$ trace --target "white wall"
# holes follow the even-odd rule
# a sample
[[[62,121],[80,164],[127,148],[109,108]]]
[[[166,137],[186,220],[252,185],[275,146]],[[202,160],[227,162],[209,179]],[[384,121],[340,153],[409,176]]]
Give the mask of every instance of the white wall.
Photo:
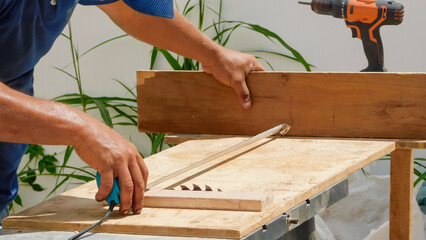
[[[313,71],[359,71],[367,65],[360,39],[352,39],[350,30],[345,25],[344,20],[316,14],[308,6],[300,5],[296,1],[270,0],[259,1],[251,0],[224,0],[224,19],[229,20],[240,20],[261,25],[281,35],[288,43],[302,54],[308,62],[316,66]],[[125,90],[118,86],[112,79],[116,78],[121,80],[129,86],[135,86],[137,69],[149,69],[149,56],[150,46],[127,37],[108,44],[84,57],[81,62],[83,83],[85,92],[90,95],[127,96]],[[382,28],[382,36],[385,52],[385,64],[389,71],[406,72],[424,72],[426,68],[426,61],[424,57],[426,53],[426,35],[424,13],[426,6],[426,0],[399,0],[405,5],[406,11],[404,22],[398,26],[387,26]],[[35,72],[35,85],[36,97],[50,99],[64,93],[78,92],[75,81],[56,70],[52,66],[62,67],[71,62],[69,44],[65,38],[60,37],[55,44],[49,54],[40,61]],[[124,33],[112,23],[107,16],[95,7],[78,6],[72,18],[75,39],[81,52],[105,40]],[[279,50],[283,49],[273,45],[266,40],[248,31],[237,31],[228,47],[239,50],[252,50],[256,49]],[[302,65],[291,61],[279,59],[275,57],[269,57],[276,70],[285,71],[304,71]],[[126,136],[130,136],[137,146],[146,154],[150,150],[143,135],[123,127],[118,130]],[[30,191],[24,187],[20,192],[26,208],[42,200],[47,192],[37,193]],[[49,147],[48,151],[63,151],[62,147]],[[378,172],[388,171],[388,166],[371,170]],[[84,164],[79,160],[74,158],[73,164],[78,165]],[[217,1],[208,1],[212,7],[217,6]],[[183,7],[185,0],[178,0],[179,6]],[[42,182],[46,186],[51,180],[47,179]],[[162,69],[168,69],[167,65],[162,65]]]

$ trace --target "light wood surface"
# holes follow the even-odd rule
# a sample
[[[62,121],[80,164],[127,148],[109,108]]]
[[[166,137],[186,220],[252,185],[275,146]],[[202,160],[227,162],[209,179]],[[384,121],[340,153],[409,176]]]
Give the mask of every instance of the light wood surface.
[[[241,135],[225,135],[203,134],[169,134],[164,137],[164,143],[169,144],[179,144],[190,140],[213,139],[220,139],[234,137],[244,137]],[[396,148],[405,149],[426,149],[426,140],[404,139],[374,139],[374,141],[381,141],[396,142]],[[368,141],[370,141],[373,139],[363,138],[336,138],[324,137],[322,138],[317,138],[315,139],[342,140]],[[285,136],[285,138],[292,139],[307,139],[307,137],[291,137]]]
[[[311,197],[344,179],[351,173],[395,149],[395,142],[296,139],[276,138],[278,139],[264,139],[259,143],[241,150],[241,152],[225,156],[200,169],[195,169],[185,175],[161,184],[158,188],[171,188],[181,184],[190,185],[194,183],[201,185],[207,184],[213,188],[219,187],[225,192],[263,192],[273,194],[273,204],[261,212],[155,208],[144,208],[140,215],[121,216],[116,209],[111,218],[93,230],[97,232],[124,233],[225,238],[240,238],[245,236]],[[102,218],[106,211],[102,204],[93,200],[97,188],[95,182],[90,182],[4,220],[2,225],[6,228],[17,228],[47,230],[64,230],[71,231],[82,230]],[[177,169],[181,168],[244,140],[244,138],[228,138],[219,140],[199,140],[189,141],[145,159],[150,171],[150,182],[158,179]]]
[[[390,202],[390,231],[389,235],[391,240],[412,240],[413,236],[413,224],[412,220],[413,214],[412,206],[413,202],[413,175],[414,177],[413,169],[414,167],[413,150],[409,149],[397,149],[391,153],[391,161]]]
[[[247,81],[253,97],[253,107],[249,110],[242,110],[232,89],[218,82],[210,75],[200,72],[150,72],[138,72],[138,88],[139,130],[145,132],[196,133],[253,135],[284,122],[292,126],[289,136],[384,138],[409,139],[426,139],[426,74],[422,73],[305,73],[273,72],[255,72],[250,74]]]
[[[239,211],[252,211],[259,212],[272,204],[273,196],[271,193],[263,193],[259,192],[255,193],[247,192],[220,192],[216,190],[212,191],[193,191],[187,190],[183,191],[179,190],[163,190],[158,189],[145,192],[144,205],[145,207],[156,208],[169,208],[192,209],[230,210]]]

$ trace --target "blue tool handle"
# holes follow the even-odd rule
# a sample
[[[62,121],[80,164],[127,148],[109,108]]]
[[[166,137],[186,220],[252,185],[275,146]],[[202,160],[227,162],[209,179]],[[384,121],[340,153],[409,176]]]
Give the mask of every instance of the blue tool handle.
[[[106,201],[110,206],[113,200],[116,205],[119,204],[120,204],[120,190],[117,178],[114,178],[114,182],[112,191],[111,192],[107,198]],[[101,176],[98,171],[96,174],[96,179],[97,185],[99,188],[101,180]]]

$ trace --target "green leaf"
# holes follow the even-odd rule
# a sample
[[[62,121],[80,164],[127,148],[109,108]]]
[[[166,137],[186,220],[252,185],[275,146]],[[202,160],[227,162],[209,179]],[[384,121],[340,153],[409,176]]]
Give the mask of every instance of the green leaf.
[[[128,36],[128,34],[124,34],[122,35],[121,35],[111,38],[100,43],[91,48],[80,55],[79,58],[83,57],[85,55],[95,49],[103,45],[105,45],[105,44],[118,39],[123,38]]]
[[[246,51],[244,52],[249,52],[253,53],[257,52],[261,53],[265,53],[275,55],[286,58],[297,61],[299,60],[294,57],[281,53],[271,51],[259,50],[253,50],[251,51]],[[309,64],[310,67],[316,67],[313,65]]]
[[[416,181],[414,183],[414,187],[417,187],[415,186],[423,180],[426,180],[426,172],[421,173],[423,174],[418,175],[418,177]]]
[[[48,172],[53,174],[56,173],[56,169],[57,167],[54,163],[46,161],[45,164],[45,168]]]
[[[122,82],[119,80],[114,78],[113,80],[117,82],[121,85],[135,98],[137,97],[135,93],[128,87]]]
[[[37,177],[35,170],[34,170],[30,168],[29,169],[27,172],[26,177],[21,178],[21,181],[25,183],[31,184],[35,182]]]
[[[166,59],[170,65],[174,70],[182,70],[182,69],[179,63],[171,54],[169,54],[171,53],[166,50],[162,49],[158,49],[163,55]]]
[[[270,62],[263,58],[258,56],[254,56],[257,58],[255,59],[260,59],[264,61],[270,68],[272,71],[276,71],[275,70],[271,64]]]
[[[74,147],[72,146],[67,146],[64,157],[64,160],[62,166],[65,166],[67,164],[70,157],[74,150]]]
[[[78,81],[78,78],[70,73],[66,71],[63,69],[56,67],[54,67],[55,69],[63,73],[64,73],[75,80]]]
[[[155,136],[156,136],[154,142],[152,144],[151,155],[157,153],[159,148],[163,143],[165,134],[163,133],[156,133]]]
[[[45,169],[45,164],[44,160],[40,160],[38,163],[38,169],[40,174],[42,174]]]
[[[426,166],[417,161],[414,161],[414,165],[415,164],[419,166],[424,168],[425,170],[426,168]]]
[[[113,128],[113,125],[109,111],[107,109],[102,101],[95,99],[93,99],[93,101],[97,106],[101,115],[102,118],[106,125],[107,125],[111,128]]]
[[[52,194],[60,187],[66,182],[68,181],[70,177],[68,176],[69,177],[65,177],[60,183],[56,184],[56,185],[49,193],[45,198],[46,199]]]
[[[22,201],[20,195],[18,194],[14,200],[14,202],[18,204],[19,206],[23,207]]]
[[[43,161],[52,163],[59,162],[56,158],[55,156],[51,155],[47,155],[43,157]]]
[[[153,50],[151,52],[151,57],[150,70],[153,70],[155,66],[156,61],[158,54],[158,49],[157,47],[153,47]]]
[[[40,192],[44,190],[44,189],[41,185],[37,184],[31,184],[32,189],[35,191]]]
[[[118,113],[119,113],[119,116],[129,119],[132,123],[133,124],[137,126],[137,114],[136,116],[134,115],[130,115],[126,113],[117,107],[116,106],[108,105],[112,108]]]
[[[184,12],[183,16],[187,16],[195,7],[195,5],[193,5],[190,7],[185,11]]]

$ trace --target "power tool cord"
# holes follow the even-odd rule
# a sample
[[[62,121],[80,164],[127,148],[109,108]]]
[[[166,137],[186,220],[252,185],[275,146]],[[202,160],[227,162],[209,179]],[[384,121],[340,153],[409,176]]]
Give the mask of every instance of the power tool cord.
[[[78,238],[92,229],[99,225],[103,222],[109,218],[112,213],[114,208],[117,204],[113,201],[111,201],[110,204],[110,206],[105,216],[99,221],[91,226],[87,228],[75,235],[68,239],[69,240],[74,240],[78,239]]]

